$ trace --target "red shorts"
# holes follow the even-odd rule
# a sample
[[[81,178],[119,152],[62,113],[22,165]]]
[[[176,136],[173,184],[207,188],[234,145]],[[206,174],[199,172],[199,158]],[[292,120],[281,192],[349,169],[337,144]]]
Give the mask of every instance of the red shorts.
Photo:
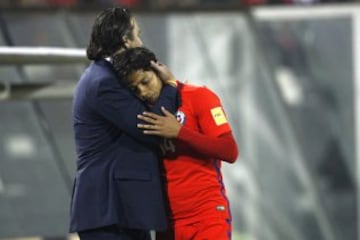
[[[178,240],[231,240],[231,234],[232,228],[230,219],[217,217],[210,217],[196,222],[184,224],[178,224],[172,229],[166,232],[158,232],[156,235],[156,240],[173,240],[171,239]]]

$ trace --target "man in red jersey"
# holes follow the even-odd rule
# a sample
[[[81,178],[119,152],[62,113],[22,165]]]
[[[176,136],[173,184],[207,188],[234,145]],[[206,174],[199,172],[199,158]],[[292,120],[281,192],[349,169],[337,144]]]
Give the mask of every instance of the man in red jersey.
[[[160,136],[164,137],[163,150],[167,184],[167,189],[171,211],[170,221],[173,228],[165,233],[158,233],[157,239],[163,240],[167,239],[184,240],[194,239],[203,240],[231,240],[231,217],[228,200],[226,195],[221,172],[221,161],[232,163],[237,159],[238,149],[219,99],[216,94],[207,88],[183,83],[176,81],[181,97],[181,106],[178,111],[176,117],[163,108],[163,116],[148,112],[137,117],[143,121],[137,126],[144,130],[144,134]],[[121,79],[125,79],[130,87],[140,99],[150,105],[154,103],[158,97],[163,84],[151,67],[151,61],[156,61],[155,55],[146,48],[127,49],[123,54],[116,56],[113,60],[113,65]]]

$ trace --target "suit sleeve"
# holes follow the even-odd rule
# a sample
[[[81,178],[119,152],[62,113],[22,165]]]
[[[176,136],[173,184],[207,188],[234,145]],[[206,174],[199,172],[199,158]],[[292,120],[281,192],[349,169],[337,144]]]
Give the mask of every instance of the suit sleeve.
[[[158,146],[162,141],[160,137],[144,135],[142,131],[137,128],[138,118],[137,120],[137,115],[147,110],[145,104],[135,97],[127,87],[117,82],[114,83],[114,79],[109,78],[102,81],[100,83],[97,90],[96,103],[96,108],[99,110],[100,114],[111,122],[122,131],[137,140],[145,144],[150,144]],[[176,112],[179,103],[177,89],[169,85],[165,85],[160,94],[158,101],[152,106],[151,111],[152,111],[158,114],[162,114],[161,109],[161,105],[173,112]]]

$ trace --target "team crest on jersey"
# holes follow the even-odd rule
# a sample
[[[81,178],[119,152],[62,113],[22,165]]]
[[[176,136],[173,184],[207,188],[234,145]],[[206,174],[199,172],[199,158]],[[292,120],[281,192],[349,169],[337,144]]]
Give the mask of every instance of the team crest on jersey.
[[[177,111],[176,116],[177,119],[179,123],[181,123],[183,125],[185,124],[186,118],[185,114],[181,111]]]

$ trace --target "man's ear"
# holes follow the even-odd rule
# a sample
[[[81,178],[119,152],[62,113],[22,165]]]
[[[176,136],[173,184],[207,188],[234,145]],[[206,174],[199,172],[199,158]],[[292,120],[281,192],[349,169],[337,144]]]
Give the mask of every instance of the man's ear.
[[[130,40],[128,37],[129,36],[124,36],[122,37],[124,45],[125,48],[129,48],[129,44]]]

